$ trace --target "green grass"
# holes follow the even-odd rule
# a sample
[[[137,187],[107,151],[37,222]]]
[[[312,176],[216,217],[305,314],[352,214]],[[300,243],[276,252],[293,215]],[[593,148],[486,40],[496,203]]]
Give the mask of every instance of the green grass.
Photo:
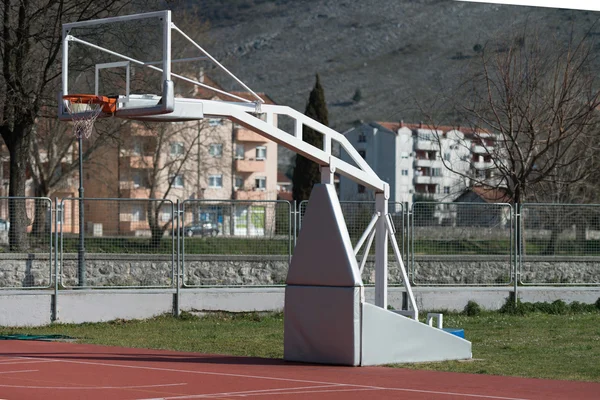
[[[465,329],[466,338],[472,342],[474,360],[466,362],[452,361],[436,363],[402,364],[396,367],[482,374],[600,382],[600,312],[559,315],[545,314],[537,312],[523,316],[490,312],[484,312],[474,317],[453,314],[444,316],[444,325],[448,327],[459,327]]]
[[[600,382],[600,311],[587,307],[546,307],[546,312],[558,312],[551,314],[534,311],[532,306],[523,310],[525,315],[483,311],[473,316],[445,313],[444,326],[464,328],[467,339],[473,343],[473,361],[461,362],[455,361],[445,362],[395,365],[396,367],[472,373]],[[0,328],[0,334],[61,334],[78,338],[80,342],[106,345],[186,351],[216,354],[281,358],[283,354],[283,314],[260,315],[256,314],[212,314],[202,317],[197,317],[184,313],[180,319],[165,315],[148,320],[128,321],[74,325],[58,324],[37,328]]]

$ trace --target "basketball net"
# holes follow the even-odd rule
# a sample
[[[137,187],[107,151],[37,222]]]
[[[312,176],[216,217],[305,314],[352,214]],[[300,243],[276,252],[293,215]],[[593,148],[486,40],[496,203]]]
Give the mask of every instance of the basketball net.
[[[67,95],[62,98],[65,100],[66,109],[71,117],[73,124],[73,132],[77,138],[89,138],[93,131],[94,123],[102,111],[112,113],[116,111],[116,100],[102,96],[86,95]]]

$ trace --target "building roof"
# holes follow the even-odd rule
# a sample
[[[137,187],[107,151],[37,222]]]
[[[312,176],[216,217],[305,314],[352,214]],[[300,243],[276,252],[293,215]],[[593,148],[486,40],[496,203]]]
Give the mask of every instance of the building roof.
[[[280,184],[290,184],[292,183],[291,179],[287,177],[284,173],[280,172],[277,172],[277,183]]]
[[[277,194],[277,199],[280,200],[286,200],[292,202],[293,200],[293,193],[291,192],[287,192],[279,191]]]
[[[423,129],[432,130],[442,131],[444,134],[450,131],[456,130],[468,135],[473,134],[489,133],[488,131],[481,129],[476,129],[468,127],[460,126],[439,125],[435,125],[420,123],[416,124],[412,123],[405,123],[402,121],[397,122],[378,122],[376,123],[387,129],[396,132],[402,128],[407,128],[411,130]]]
[[[465,193],[469,192],[473,193],[479,197],[487,203],[511,203],[511,198],[506,189],[486,186],[474,186],[465,190]]]

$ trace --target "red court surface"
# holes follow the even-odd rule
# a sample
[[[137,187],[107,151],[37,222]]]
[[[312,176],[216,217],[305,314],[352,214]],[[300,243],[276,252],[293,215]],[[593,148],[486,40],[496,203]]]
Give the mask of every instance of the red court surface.
[[[0,346],[0,400],[56,400],[87,399],[91,400],[226,399],[250,398],[255,399],[431,399],[435,400],[460,399],[600,399],[600,383],[594,383],[546,380],[422,371],[379,367],[338,367],[289,363],[279,360],[208,355],[155,350],[147,350],[65,343],[54,343],[34,341],[1,341]]]

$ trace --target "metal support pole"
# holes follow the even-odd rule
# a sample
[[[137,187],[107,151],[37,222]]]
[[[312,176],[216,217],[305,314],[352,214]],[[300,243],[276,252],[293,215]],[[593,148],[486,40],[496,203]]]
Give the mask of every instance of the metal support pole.
[[[86,277],[85,254],[85,248],[84,244],[85,239],[84,218],[84,200],[83,173],[83,151],[82,146],[83,140],[83,132],[77,132],[79,149],[79,235],[78,258],[78,268],[79,286],[82,287],[86,286]]]
[[[182,278],[183,269],[182,268],[182,257],[181,257],[183,249],[182,246],[182,240],[180,224],[182,226],[181,220],[182,212],[179,198],[176,203],[176,211],[171,215],[175,215],[175,230],[174,235],[176,239],[177,256],[175,266],[175,283],[176,291],[174,305],[173,310],[175,318],[180,316],[180,289]]]
[[[59,265],[58,261],[59,241],[59,231],[58,233],[59,222],[62,221],[62,214],[61,205],[57,197],[55,199],[54,229],[54,258],[53,256],[54,264],[54,299],[52,308],[51,321],[53,322],[58,320],[58,303],[59,281]]]
[[[388,264],[388,233],[386,225],[386,220],[388,212],[388,205],[389,189],[384,193],[375,193],[375,201],[376,211],[381,216],[376,223],[376,255],[375,278],[375,305],[387,310]]]
[[[521,209],[520,204],[516,203],[515,206],[515,216],[516,224],[515,245],[516,252],[514,261],[513,266],[513,297],[514,305],[517,306],[518,302],[518,289],[519,271],[519,267],[521,263],[522,258],[522,247],[523,243],[522,234],[523,230],[522,229]]]

